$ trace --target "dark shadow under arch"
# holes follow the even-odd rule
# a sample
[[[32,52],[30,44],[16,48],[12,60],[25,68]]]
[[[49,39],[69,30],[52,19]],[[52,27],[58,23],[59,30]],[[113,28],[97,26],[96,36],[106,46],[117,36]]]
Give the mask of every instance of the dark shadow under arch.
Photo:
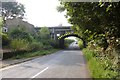
[[[81,37],[76,34],[67,34],[69,35],[62,36],[59,40],[59,47],[63,49],[65,48],[64,43],[64,39],[67,37],[73,36],[79,38],[83,41],[84,49],[86,46],[86,41]]]

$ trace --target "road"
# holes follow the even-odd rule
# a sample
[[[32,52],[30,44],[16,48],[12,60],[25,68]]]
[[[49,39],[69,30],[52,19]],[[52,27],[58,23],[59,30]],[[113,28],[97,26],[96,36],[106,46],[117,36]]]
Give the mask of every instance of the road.
[[[86,66],[86,62],[81,51],[79,50],[63,50],[59,51],[53,54],[44,56],[42,57],[37,58],[33,60],[29,61],[16,65],[5,68],[2,69],[2,78],[89,78],[88,70]],[[75,44],[74,42],[73,45]]]
[[[73,50],[80,50],[80,49],[77,42],[73,42],[69,45],[68,49]]]

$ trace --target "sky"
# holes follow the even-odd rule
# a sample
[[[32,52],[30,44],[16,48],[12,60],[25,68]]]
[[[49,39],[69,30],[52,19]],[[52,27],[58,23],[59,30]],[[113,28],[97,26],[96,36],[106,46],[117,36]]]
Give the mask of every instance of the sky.
[[[61,24],[64,26],[70,26],[70,25],[67,21],[67,20],[64,15],[65,13],[66,12],[61,13],[57,11],[56,7],[61,4],[60,3],[58,0],[16,0],[21,3],[25,6],[25,9],[26,13],[25,13],[27,21],[35,26],[40,27],[46,26],[49,27],[53,26],[57,26]]]
[[[67,20],[64,15],[65,15],[65,12],[60,13],[60,12],[57,11],[56,7],[60,5],[60,2],[57,0],[17,0],[18,2],[23,4],[25,7],[25,12],[26,10],[25,16],[27,21],[37,27],[41,27],[45,26],[48,27],[57,26],[61,24],[63,25],[61,26],[71,26],[67,21]],[[68,39],[72,39],[76,40],[75,37],[68,37]]]

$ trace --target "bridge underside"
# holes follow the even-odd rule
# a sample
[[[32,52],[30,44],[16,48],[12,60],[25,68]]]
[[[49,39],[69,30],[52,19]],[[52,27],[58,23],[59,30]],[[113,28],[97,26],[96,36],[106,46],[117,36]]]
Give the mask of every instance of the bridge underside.
[[[65,48],[65,44],[63,43],[65,43],[64,39],[67,37],[73,36],[79,38],[83,41],[83,45],[85,49],[86,47],[86,41],[82,38],[79,36],[75,34],[70,34],[68,35],[67,35],[59,39],[59,47],[63,49]]]
[[[85,39],[83,39],[79,36],[75,34],[74,33],[74,32],[71,28],[71,26],[58,26],[60,27],[56,26],[58,27],[48,27],[48,28],[50,32],[50,37],[58,42],[59,42],[59,47],[61,48],[65,48],[64,44],[64,40],[67,36],[68,37],[72,36],[80,38],[83,42],[84,47],[86,47],[86,42],[83,40]],[[59,39],[58,38],[63,35],[67,33],[71,33],[67,35],[66,35]],[[40,26],[39,28],[35,28],[36,31],[38,32],[41,28]]]

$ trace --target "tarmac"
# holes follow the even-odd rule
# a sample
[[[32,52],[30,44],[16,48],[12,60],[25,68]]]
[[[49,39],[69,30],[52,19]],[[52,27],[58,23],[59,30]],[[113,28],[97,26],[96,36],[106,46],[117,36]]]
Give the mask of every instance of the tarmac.
[[[0,60],[0,69],[3,68],[13,65],[24,62],[37,58],[38,57],[34,57],[30,58],[20,59],[12,59]]]

